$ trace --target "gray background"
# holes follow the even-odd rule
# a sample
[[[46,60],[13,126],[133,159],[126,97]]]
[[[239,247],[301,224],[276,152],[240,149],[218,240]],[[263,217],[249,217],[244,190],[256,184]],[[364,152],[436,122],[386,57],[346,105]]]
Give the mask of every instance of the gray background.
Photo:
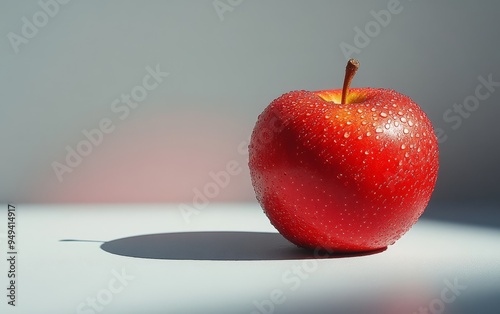
[[[41,8],[36,1],[1,1],[0,6],[0,81],[2,100],[0,111],[0,202],[190,202],[197,191],[213,180],[208,173],[222,171],[232,159],[243,169],[212,197],[212,201],[244,201],[255,200],[246,165],[247,156],[240,149],[247,139],[258,115],[273,99],[290,90],[299,89],[317,90],[341,87],[346,59],[340,47],[341,43],[354,44],[355,27],[363,29],[375,20],[370,11],[386,10],[390,1],[221,1],[232,8],[219,16],[212,1],[74,1],[59,5],[59,11],[16,53],[8,38],[10,32],[20,35],[24,16],[30,21]],[[362,65],[352,85],[392,88],[410,96],[426,111],[436,128],[443,129],[448,138],[440,144],[441,168],[433,201],[500,203],[499,189],[500,87],[484,100],[456,130],[443,117],[444,113],[474,93],[479,77],[492,75],[494,81],[500,81],[498,1],[447,1],[401,0],[401,13],[392,15],[390,22],[356,54]],[[74,148],[83,139],[82,130],[95,128],[103,117],[111,119],[115,128],[71,173],[64,174],[62,183],[58,180],[51,165],[55,161],[63,163],[68,145]],[[171,74],[123,121],[110,109],[112,101],[141,83],[148,67],[157,66]]]

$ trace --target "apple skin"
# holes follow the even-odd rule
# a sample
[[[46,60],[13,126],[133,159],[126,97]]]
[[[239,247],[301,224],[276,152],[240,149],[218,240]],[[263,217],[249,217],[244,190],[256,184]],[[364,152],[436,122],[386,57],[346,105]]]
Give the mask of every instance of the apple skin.
[[[340,104],[342,90],[308,91],[291,91],[274,100],[259,116],[252,134],[249,146],[249,168],[257,200],[272,223],[283,236],[300,247],[311,249],[323,248],[339,252],[358,252],[382,249],[392,244],[411,228],[426,208],[436,183],[439,164],[438,157],[438,143],[431,123],[421,108],[408,97],[392,90],[377,88],[354,88],[349,91],[346,104]]]

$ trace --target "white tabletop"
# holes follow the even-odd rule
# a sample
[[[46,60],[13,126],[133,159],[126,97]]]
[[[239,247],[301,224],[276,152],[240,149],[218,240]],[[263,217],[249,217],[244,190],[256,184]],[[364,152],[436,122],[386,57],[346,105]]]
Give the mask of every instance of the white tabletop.
[[[6,204],[0,212],[0,234],[1,238],[0,283],[4,292],[0,298],[0,313],[121,313],[386,313],[418,313],[427,309],[429,313],[483,313],[497,313],[500,306],[500,230],[492,227],[444,222],[437,220],[422,219],[400,240],[383,252],[367,255],[316,259],[290,244],[277,233],[257,204],[212,204],[186,221],[177,205],[20,205],[16,207],[17,248],[16,265],[16,307],[9,306],[5,291],[8,286],[7,223]]]

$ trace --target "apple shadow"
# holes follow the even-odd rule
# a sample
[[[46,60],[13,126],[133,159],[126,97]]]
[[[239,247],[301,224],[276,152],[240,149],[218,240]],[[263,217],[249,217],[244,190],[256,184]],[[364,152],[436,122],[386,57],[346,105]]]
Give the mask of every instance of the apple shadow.
[[[117,239],[103,243],[100,247],[106,252],[118,255],[137,258],[173,260],[197,260],[230,261],[275,260],[288,260],[322,258],[340,258],[364,256],[384,252],[386,248],[368,252],[352,253],[337,253],[329,254],[323,250],[316,254],[312,251],[300,248],[289,242],[278,233],[250,232],[242,232],[227,231],[223,232],[186,232],[153,234],[141,235]]]

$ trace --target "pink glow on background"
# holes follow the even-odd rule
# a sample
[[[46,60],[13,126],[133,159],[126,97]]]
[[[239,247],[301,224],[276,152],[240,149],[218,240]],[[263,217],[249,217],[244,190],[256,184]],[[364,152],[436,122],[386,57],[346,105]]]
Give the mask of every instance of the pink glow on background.
[[[116,128],[112,133],[104,135],[104,141],[93,150],[73,172],[64,174],[61,184],[53,177],[47,179],[46,189],[41,197],[43,202],[78,202],[91,203],[114,202],[189,202],[193,197],[195,189],[203,190],[203,185],[213,181],[208,172],[218,172],[224,169],[230,160],[235,160],[242,169],[241,173],[231,177],[229,185],[221,189],[217,196],[213,197],[212,201],[230,201],[253,200],[254,196],[247,168],[247,155],[238,151],[238,147],[248,139],[251,129],[245,135],[237,120],[230,117],[200,112],[186,112],[171,114],[136,114],[123,121],[113,121]],[[67,145],[74,147],[83,136]],[[61,155],[58,160],[63,161],[66,155]]]

